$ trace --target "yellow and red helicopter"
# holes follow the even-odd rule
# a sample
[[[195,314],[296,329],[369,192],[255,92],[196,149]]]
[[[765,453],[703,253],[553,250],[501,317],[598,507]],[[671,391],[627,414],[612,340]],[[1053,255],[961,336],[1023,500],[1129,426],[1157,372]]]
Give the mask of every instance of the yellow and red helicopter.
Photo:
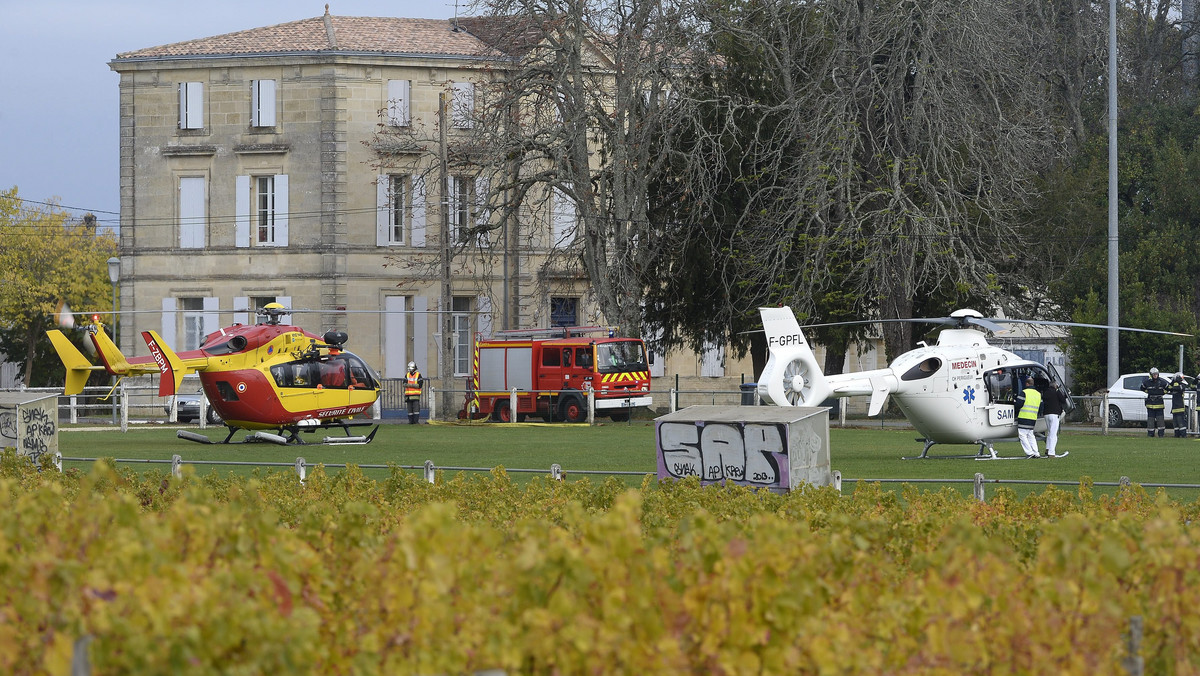
[[[271,303],[256,311],[266,321],[252,325],[235,324],[206,335],[198,349],[175,353],[154,330],[141,333],[151,355],[126,359],[97,319],[86,329],[102,363],[94,366],[59,329],[47,332],[67,371],[64,393],[69,395],[81,392],[91,372],[99,369],[116,376],[159,374],[159,396],[173,396],[186,374],[197,373],[207,399],[230,430],[222,443],[229,443],[238,429],[252,431],[242,442],[304,443],[298,433],[340,427],[346,436],[324,438],[324,443],[370,443],[378,427],[365,436],[350,435],[350,427],[373,425],[372,421],[353,421],[352,417],[369,411],[379,396],[380,381],[363,359],[343,349],[348,335],[332,330],[320,337],[279,321],[289,311],[278,303]],[[217,443],[202,435],[180,429],[178,437],[202,443]]]

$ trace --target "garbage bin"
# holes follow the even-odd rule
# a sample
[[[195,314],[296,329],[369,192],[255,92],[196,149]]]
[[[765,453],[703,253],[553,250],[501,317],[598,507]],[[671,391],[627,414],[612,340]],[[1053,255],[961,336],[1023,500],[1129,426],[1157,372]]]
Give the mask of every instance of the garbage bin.
[[[746,406],[751,406],[755,405],[755,399],[757,391],[757,383],[742,383],[740,386],[741,405]]]
[[[821,402],[819,406],[831,408],[829,414],[831,418],[839,418],[840,416],[841,399],[832,397]]]

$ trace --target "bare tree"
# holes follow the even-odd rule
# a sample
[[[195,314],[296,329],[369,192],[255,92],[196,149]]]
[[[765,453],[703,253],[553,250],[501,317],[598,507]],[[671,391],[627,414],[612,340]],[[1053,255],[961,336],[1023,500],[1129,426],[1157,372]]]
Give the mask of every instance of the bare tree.
[[[671,113],[673,84],[689,54],[689,22],[682,6],[655,0],[498,0],[489,5],[489,16],[462,20],[461,25],[497,50],[491,86],[480,92],[470,146],[476,151],[470,159],[490,180],[487,200],[492,219],[479,227],[496,229],[507,223],[524,223],[525,244],[548,251],[545,265],[536,273],[539,282],[585,277],[602,315],[626,334],[640,334],[646,276],[658,229],[649,216],[648,196],[651,183],[664,170],[666,157],[660,150],[669,144],[678,124]]]
[[[752,55],[758,74],[744,74],[715,93],[729,112],[723,119],[739,133],[708,125],[697,137],[687,180],[708,203],[696,210],[718,213],[713,197],[729,184],[752,184],[737,214],[718,214],[750,267],[735,262],[740,301],[787,302],[817,314],[821,289],[852,289],[883,318],[910,318],[917,298],[983,298],[993,302],[1016,294],[1021,279],[1005,277],[1023,260],[1025,243],[1017,226],[1026,200],[1035,194],[1032,179],[1061,146],[1063,132],[1048,104],[1048,85],[1031,46],[1044,35],[1029,21],[1022,3],[982,1],[834,0],[801,4],[769,0],[740,6],[711,18],[731,56],[714,62],[720,68],[745,55]],[[911,327],[905,323],[885,326],[888,351],[894,355],[911,344]],[[713,158],[738,157],[725,175],[709,171]],[[762,79],[770,83],[748,91],[737,83]]]

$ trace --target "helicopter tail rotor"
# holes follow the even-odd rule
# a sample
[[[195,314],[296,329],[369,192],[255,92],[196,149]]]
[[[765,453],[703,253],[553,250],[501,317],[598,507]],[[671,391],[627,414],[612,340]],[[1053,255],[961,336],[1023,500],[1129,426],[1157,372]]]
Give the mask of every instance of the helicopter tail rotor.
[[[781,406],[817,406],[833,393],[809,345],[804,338],[794,314],[789,307],[776,308],[759,308],[768,342],[769,360],[759,379],[758,390],[761,398],[769,403]]]

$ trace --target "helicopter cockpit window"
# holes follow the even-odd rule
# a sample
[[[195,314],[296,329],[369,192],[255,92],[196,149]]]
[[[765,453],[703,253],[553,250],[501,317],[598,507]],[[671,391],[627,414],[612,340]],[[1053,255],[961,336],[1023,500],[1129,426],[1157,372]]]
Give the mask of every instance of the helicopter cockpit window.
[[[910,381],[923,379],[933,376],[942,367],[942,359],[935,357],[931,357],[908,369],[908,370],[900,376],[902,381]]]
[[[346,363],[342,360],[331,360],[319,363],[320,383],[324,388],[336,388],[343,389],[347,387],[346,368]]]
[[[350,386],[357,389],[364,388],[378,388],[378,383],[371,370],[363,361],[356,356],[349,354],[345,354],[344,359],[349,369],[350,377]]]

